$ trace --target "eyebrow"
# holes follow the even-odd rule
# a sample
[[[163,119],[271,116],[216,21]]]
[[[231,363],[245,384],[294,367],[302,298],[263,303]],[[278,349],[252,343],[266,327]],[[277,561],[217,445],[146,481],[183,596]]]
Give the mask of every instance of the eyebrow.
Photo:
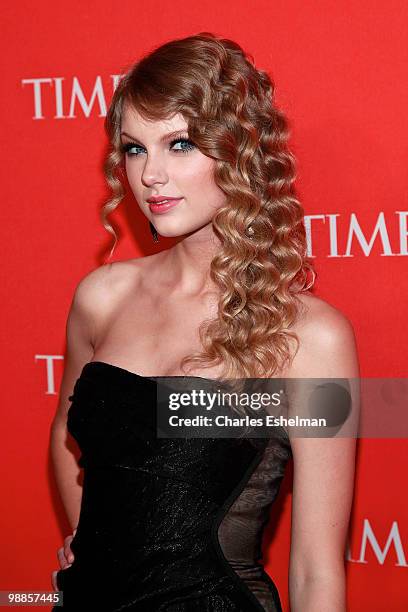
[[[167,133],[160,138],[160,142],[164,142],[173,137],[176,137],[188,132],[187,128],[181,129]],[[137,142],[141,142],[140,140],[130,135],[125,132],[121,132],[121,136],[125,136],[133,141]]]

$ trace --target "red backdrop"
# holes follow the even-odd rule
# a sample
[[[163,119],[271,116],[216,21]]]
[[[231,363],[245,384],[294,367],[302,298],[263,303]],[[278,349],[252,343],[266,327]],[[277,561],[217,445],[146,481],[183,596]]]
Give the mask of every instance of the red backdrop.
[[[310,243],[317,270],[316,293],[344,312],[355,326],[363,377],[405,377],[407,373],[407,328],[403,323],[408,285],[407,212],[408,4],[403,0],[361,0],[357,2],[282,0],[181,2],[165,0],[149,3],[107,1],[62,3],[20,0],[3,6],[2,132],[3,202],[3,287],[2,400],[1,480],[2,484],[0,590],[51,590],[50,571],[59,568],[55,553],[69,530],[56,489],[49,453],[49,428],[56,408],[65,346],[65,322],[75,286],[86,273],[101,264],[112,242],[98,221],[98,210],[108,194],[101,166],[107,148],[103,122],[116,78],[132,62],[162,42],[206,30],[234,39],[253,55],[257,66],[269,71],[277,84],[276,102],[286,111],[292,126],[291,144],[298,161],[298,191],[310,228]],[[408,551],[406,474],[408,467],[406,439],[372,439],[359,442],[355,500],[351,519],[347,568],[350,611],[408,610]],[[265,539],[266,568],[277,583],[285,610],[289,610],[287,589],[292,467],[290,463]],[[127,197],[113,216],[123,235],[113,260],[126,259],[154,252],[148,226],[131,197]]]

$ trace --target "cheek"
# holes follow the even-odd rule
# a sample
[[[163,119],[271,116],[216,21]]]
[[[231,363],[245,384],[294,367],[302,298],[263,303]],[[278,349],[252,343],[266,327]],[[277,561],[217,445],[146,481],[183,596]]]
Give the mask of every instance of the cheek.
[[[141,176],[141,169],[138,168],[138,165],[127,159],[125,163],[125,171],[128,182],[132,189],[134,191],[142,187]]]
[[[225,201],[225,194],[216,184],[213,177],[214,171],[215,161],[209,158],[202,156],[186,168],[183,174],[184,180],[184,187],[188,188],[189,194],[198,197],[197,199],[207,201],[210,203],[220,205]]]

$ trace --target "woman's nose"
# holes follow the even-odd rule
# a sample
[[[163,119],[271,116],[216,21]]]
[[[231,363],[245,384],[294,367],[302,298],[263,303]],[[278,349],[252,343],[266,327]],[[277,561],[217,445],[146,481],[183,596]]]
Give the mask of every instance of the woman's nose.
[[[146,159],[142,174],[142,182],[148,186],[157,182],[166,182],[168,178],[167,169],[166,169],[164,160],[160,159],[157,157],[154,158],[152,157]]]

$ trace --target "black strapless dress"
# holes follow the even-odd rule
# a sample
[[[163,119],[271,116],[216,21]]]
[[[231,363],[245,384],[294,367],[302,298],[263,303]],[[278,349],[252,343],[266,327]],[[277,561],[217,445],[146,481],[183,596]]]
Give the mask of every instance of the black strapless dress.
[[[95,361],[86,364],[75,384],[68,415],[68,431],[76,440],[81,451],[79,465],[84,468],[83,491],[79,522],[71,546],[75,559],[71,566],[57,573],[57,586],[63,592],[64,604],[52,610],[115,612],[119,610],[141,612],[230,612],[281,611],[281,605],[277,588],[260,563],[263,530],[268,520],[270,507],[278,492],[291,451],[289,439],[282,428],[282,435],[268,439],[207,438],[175,439],[158,438],[156,434],[156,401],[157,379],[142,376],[105,362]]]

